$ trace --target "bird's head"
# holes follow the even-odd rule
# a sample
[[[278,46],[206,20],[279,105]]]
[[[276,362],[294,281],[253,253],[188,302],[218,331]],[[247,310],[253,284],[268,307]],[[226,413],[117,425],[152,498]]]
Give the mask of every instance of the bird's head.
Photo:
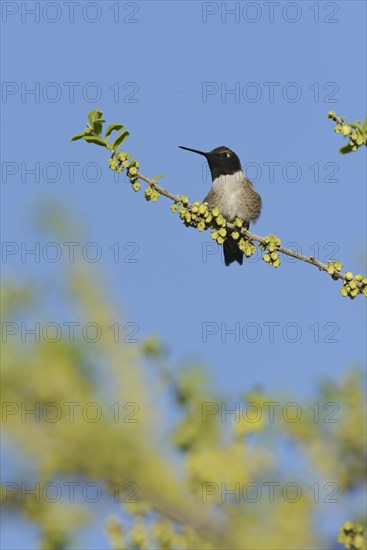
[[[180,148],[202,155],[207,159],[211,172],[213,180],[220,176],[230,175],[242,170],[240,160],[236,154],[232,150],[225,146],[218,147],[209,152],[205,152],[188,148],[183,146],[179,146]]]

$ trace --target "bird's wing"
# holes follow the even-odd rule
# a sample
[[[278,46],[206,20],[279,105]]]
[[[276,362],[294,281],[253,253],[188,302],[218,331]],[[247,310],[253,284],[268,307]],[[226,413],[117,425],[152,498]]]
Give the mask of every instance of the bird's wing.
[[[205,198],[203,202],[207,202],[210,210],[216,207],[217,202],[216,198],[217,199],[215,191],[212,189],[211,189]]]

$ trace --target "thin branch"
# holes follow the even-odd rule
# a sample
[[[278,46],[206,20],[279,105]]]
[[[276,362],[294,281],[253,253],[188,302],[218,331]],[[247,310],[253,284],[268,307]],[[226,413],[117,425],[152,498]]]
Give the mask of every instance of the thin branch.
[[[273,234],[262,238],[243,227],[243,220],[237,219],[232,223],[228,222],[220,213],[217,208],[209,211],[207,203],[197,202],[190,206],[187,196],[173,194],[159,185],[157,181],[159,177],[150,178],[138,172],[139,164],[136,158],[129,160],[130,152],[118,151],[123,142],[129,134],[125,129],[112,143],[107,142],[112,130],[122,129],[123,125],[119,124],[110,126],[103,139],[102,134],[102,125],[104,121],[101,117],[103,113],[98,110],[93,110],[88,115],[90,123],[85,131],[72,137],[71,141],[82,139],[90,143],[94,143],[107,148],[112,153],[109,163],[110,168],[119,172],[126,170],[134,191],[139,191],[141,185],[137,180],[141,180],[148,184],[145,194],[146,199],[154,202],[162,195],[181,206],[179,214],[187,226],[195,227],[200,231],[210,228],[214,229],[211,235],[219,244],[223,244],[226,238],[231,238],[235,241],[242,237],[238,242],[238,247],[248,258],[256,252],[256,248],[253,242],[259,243],[261,250],[265,251],[263,259],[275,268],[280,264],[279,252],[312,265],[325,272],[335,280],[343,280],[343,285],[340,291],[343,296],[348,296],[353,299],[359,294],[367,295],[367,279],[360,274],[355,276],[350,272],[342,273],[342,264],[338,261],[322,262],[312,256],[308,256],[281,246],[281,240]],[[345,123],[342,117],[337,118],[335,112],[330,111],[327,116],[337,122],[335,131],[339,131],[345,136],[349,135],[350,141],[347,147],[342,148],[341,152],[348,152],[356,149],[363,144],[367,145],[367,118],[362,128],[358,120],[355,124]],[[229,236],[226,229],[230,230]]]
[[[147,183],[152,187],[161,195],[165,196],[173,201],[178,204],[183,204],[183,203],[182,199],[178,196],[176,196],[171,193],[167,190],[157,184],[156,180],[148,178],[148,177],[138,172],[135,177]]]
[[[330,266],[327,264],[318,260],[312,256],[307,256],[300,253],[279,245],[277,247],[277,251],[283,254],[300,260],[319,268],[321,270],[327,272]],[[179,196],[174,195],[162,187],[154,180],[138,172],[135,177],[147,183],[160,194],[168,198],[174,202],[182,205],[190,210],[190,205],[185,204]],[[265,238],[255,234],[244,228],[239,228],[227,221],[227,226],[228,228],[239,232],[248,240],[257,242],[261,244],[265,244]],[[334,279],[346,280],[346,273],[344,273],[335,269],[333,275]],[[360,282],[356,281],[357,288],[362,288],[363,284]]]
[[[329,266],[325,263],[321,262],[312,256],[307,256],[300,253],[279,245],[277,248],[277,251],[289,256],[293,257],[310,264],[315,266],[322,270],[327,272]],[[241,233],[249,240],[261,243],[265,243],[264,238],[257,235],[245,229],[242,229]],[[342,272],[335,270],[334,277],[340,279],[344,280],[346,275]],[[232,224],[227,222],[227,226],[231,229],[233,229],[236,227]],[[359,285],[362,286],[362,284]]]

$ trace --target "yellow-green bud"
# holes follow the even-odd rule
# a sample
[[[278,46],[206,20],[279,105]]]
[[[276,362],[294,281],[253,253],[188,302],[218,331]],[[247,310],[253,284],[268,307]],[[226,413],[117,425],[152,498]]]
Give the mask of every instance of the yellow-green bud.
[[[357,144],[357,145],[361,145],[363,144],[365,140],[364,139],[361,135],[358,135],[356,140]]]
[[[351,272],[347,272],[345,275],[345,280],[350,281],[353,279],[353,273]]]
[[[224,217],[223,216],[219,214],[216,218],[216,221],[217,225],[221,226],[225,226],[226,225],[226,221]]]
[[[145,190],[144,194],[146,199],[149,200],[151,199],[152,192],[152,188],[150,187],[149,187]]]
[[[109,165],[110,169],[115,170],[116,170],[116,169],[119,165],[116,159],[115,158],[111,158],[109,161]]]
[[[353,544],[356,549],[357,550],[359,550],[363,548],[365,542],[364,537],[360,534],[356,534],[356,535],[354,538]]]

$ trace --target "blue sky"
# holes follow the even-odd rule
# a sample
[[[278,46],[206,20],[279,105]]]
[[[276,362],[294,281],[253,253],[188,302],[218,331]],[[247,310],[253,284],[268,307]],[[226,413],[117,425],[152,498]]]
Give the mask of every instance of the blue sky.
[[[3,240],[20,247],[40,242],[42,260],[37,264],[29,255],[23,263],[19,252],[2,259],[4,274],[26,275],[36,280],[51,280],[68,261],[67,249],[61,242],[62,258],[53,264],[42,256],[47,239],[31,226],[32,212],[50,200],[62,204],[86,230],[83,238],[76,256],[87,242],[95,242],[102,256],[96,264],[109,285],[110,299],[122,313],[118,320],[136,323],[140,339],[157,332],[168,345],[173,361],[198,360],[208,364],[214,384],[231,397],[258,384],[268,391],[312,398],[316,381],[326,375],[338,381],[351,364],[364,362],[365,306],[363,298],[352,301],[340,297],[337,284],[311,266],[284,260],[276,271],[261,261],[224,268],[221,251],[213,249],[209,234],[186,229],[169,210],[170,203],[162,197],[157,204],[146,203],[141,193],[135,194],[127,182],[117,181],[108,169],[106,151],[83,142],[69,143],[69,137],[85,128],[88,110],[100,108],[109,122],[123,122],[131,134],[126,147],[140,160],[141,172],[151,177],[164,173],[162,184],[172,192],[186,194],[192,201],[204,199],[210,185],[202,158],[178,149],[178,144],[205,150],[224,144],[236,151],[263,200],[263,213],[253,230],[260,235],[275,233],[285,243],[296,243],[305,254],[319,254],[320,259],[339,258],[347,269],[357,274],[365,270],[365,152],[342,156],[337,152],[343,142],[326,116],[329,109],[352,120],[365,117],[366,77],[365,29],[366,3],[358,1],[338,2],[277,2],[272,13],[268,2],[229,2],[225,5],[236,10],[231,15],[220,2],[116,2],[108,1],[74,3],[74,7],[48,2],[2,2],[2,152]],[[120,258],[116,263],[110,247],[119,242]],[[61,303],[57,309],[60,324],[65,320]],[[210,325],[213,334],[203,339],[203,330]],[[239,341],[225,330],[239,329]],[[274,342],[269,336],[269,325],[274,326]]]

